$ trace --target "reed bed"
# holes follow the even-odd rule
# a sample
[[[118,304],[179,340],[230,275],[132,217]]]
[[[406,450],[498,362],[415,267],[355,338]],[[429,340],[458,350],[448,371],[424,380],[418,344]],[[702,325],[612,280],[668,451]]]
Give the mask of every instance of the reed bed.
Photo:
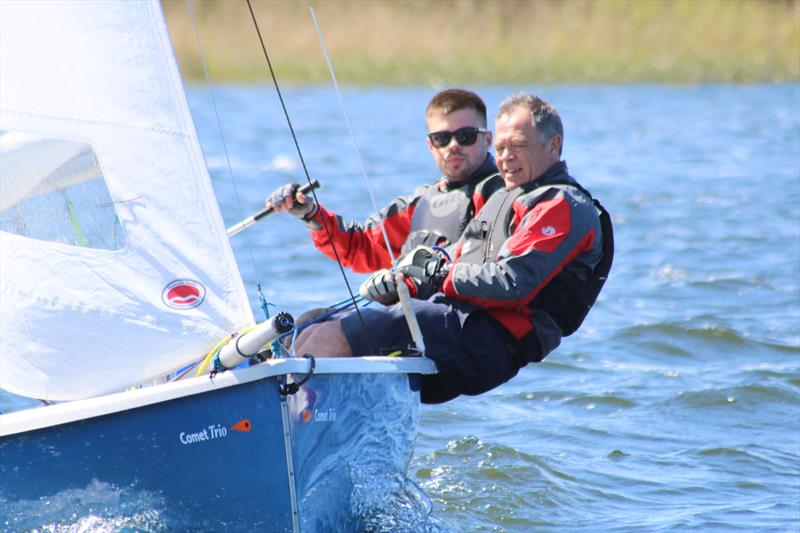
[[[391,84],[422,84],[436,87],[457,84],[650,83],[776,82],[800,80],[800,0],[396,0],[392,1],[320,0],[313,3],[339,82],[352,85]],[[211,74],[214,81],[257,82],[267,79],[266,63],[245,0],[193,0],[192,4]],[[285,83],[310,84],[326,82],[330,77],[306,1],[251,0],[258,23],[278,79]],[[203,76],[188,4],[183,0],[162,0],[171,35],[185,76],[200,80]]]

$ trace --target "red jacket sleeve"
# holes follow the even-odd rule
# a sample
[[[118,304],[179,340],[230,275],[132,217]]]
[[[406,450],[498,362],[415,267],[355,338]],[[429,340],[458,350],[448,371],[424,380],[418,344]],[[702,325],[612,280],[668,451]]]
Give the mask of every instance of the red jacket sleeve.
[[[317,248],[327,256],[335,260],[337,255],[342,264],[357,273],[366,273],[391,267],[391,259],[388,252],[382,229],[386,231],[394,256],[398,257],[401,248],[410,233],[411,221],[416,203],[414,197],[399,197],[379,213],[371,217],[363,225],[353,221],[347,222],[340,216],[327,210],[321,205],[314,220],[321,228],[311,230],[312,241]]]

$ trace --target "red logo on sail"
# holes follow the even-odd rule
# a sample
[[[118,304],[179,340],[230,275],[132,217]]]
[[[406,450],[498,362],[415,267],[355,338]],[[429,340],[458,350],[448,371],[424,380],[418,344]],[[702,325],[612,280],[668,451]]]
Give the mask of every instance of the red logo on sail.
[[[180,279],[172,282],[165,287],[162,293],[163,302],[169,307],[180,310],[190,309],[198,306],[203,302],[206,295],[206,290],[204,286],[196,281],[185,279]]]

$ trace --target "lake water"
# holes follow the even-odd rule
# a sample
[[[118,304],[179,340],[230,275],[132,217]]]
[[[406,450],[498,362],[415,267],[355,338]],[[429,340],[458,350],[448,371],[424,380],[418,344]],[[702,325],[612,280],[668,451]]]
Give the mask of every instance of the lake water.
[[[564,157],[573,175],[609,208],[615,225],[616,255],[609,281],[583,326],[542,363],[525,367],[513,381],[479,397],[464,397],[440,406],[422,406],[415,454],[410,466],[406,515],[375,522],[373,531],[492,532],[571,531],[800,531],[800,90],[796,84],[761,86],[601,86],[543,88],[538,92],[560,111],[566,130]],[[219,123],[207,87],[189,87],[189,98],[225,221],[229,225],[260,209],[269,192],[288,181],[306,181],[273,87],[215,86]],[[345,89],[344,101],[378,207],[439,175],[425,144],[424,108],[434,88]],[[258,318],[257,283],[277,309],[294,313],[343,299],[348,293],[338,266],[313,249],[304,226],[287,215],[276,215],[231,239]],[[283,93],[309,175],[323,183],[318,197],[326,207],[349,218],[363,220],[375,210],[332,88],[285,88]],[[165,530],[162,524],[77,519],[74,509],[42,531]],[[521,87],[476,87],[493,113],[501,100]],[[365,276],[346,274],[354,292]]]
[[[482,396],[422,408],[421,425],[409,476],[430,498],[434,511],[418,528],[439,531],[800,531],[800,95],[797,84],[764,86],[626,86],[550,87],[538,92],[559,110],[566,129],[564,156],[573,175],[608,207],[614,218],[617,250],[610,280],[581,330],[563,343],[543,364],[526,366],[514,380]],[[227,224],[260,208],[267,193],[289,180],[306,180],[273,87],[215,87],[227,155],[206,87],[190,88],[190,102]],[[425,146],[423,112],[433,88],[377,88],[344,90],[344,101],[378,207],[439,175]],[[289,216],[272,216],[233,240],[242,273],[253,296],[257,281],[276,308],[294,313],[346,297],[346,287],[336,264],[315,251],[303,226]],[[309,174],[324,183],[318,197],[328,209],[362,221],[374,210],[334,91],[326,88],[285,88],[283,93]],[[502,99],[520,87],[478,87],[492,114]],[[347,274],[354,291],[364,276]]]

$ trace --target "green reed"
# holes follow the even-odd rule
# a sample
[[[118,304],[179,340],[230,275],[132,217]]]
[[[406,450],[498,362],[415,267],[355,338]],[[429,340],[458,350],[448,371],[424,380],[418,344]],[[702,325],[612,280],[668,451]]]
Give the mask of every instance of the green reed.
[[[658,83],[769,82],[800,79],[800,0],[480,0],[414,0],[408,1],[318,0],[313,3],[340,83],[355,85],[385,84],[466,85],[493,83],[525,84],[654,82]],[[259,82],[267,79],[266,65],[244,0],[193,0],[212,78],[216,81]],[[306,1],[253,0],[254,10],[280,82],[302,84],[327,82],[329,76]],[[185,76],[196,80],[203,76],[186,2],[179,0],[162,0],[173,40]]]

